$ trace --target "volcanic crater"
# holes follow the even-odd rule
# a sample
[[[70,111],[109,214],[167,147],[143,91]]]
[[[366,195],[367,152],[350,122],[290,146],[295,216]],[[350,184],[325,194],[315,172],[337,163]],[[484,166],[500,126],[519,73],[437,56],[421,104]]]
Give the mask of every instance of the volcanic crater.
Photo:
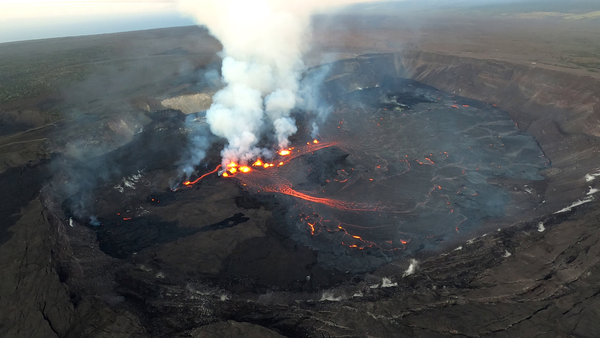
[[[289,153],[259,160],[259,166],[248,164],[249,172],[219,170],[221,142],[215,138],[206,158],[187,184],[179,178],[176,163],[186,153],[190,121],[207,130],[202,111],[192,118],[174,110],[157,111],[149,116],[154,120],[128,144],[91,161],[75,164],[75,175],[63,179],[81,183],[99,170],[96,164],[119,169],[94,182],[100,186],[92,189],[86,184],[74,184],[78,192],[61,202],[66,211],[64,222],[77,227],[65,227],[69,236],[82,231],[91,239],[95,237],[100,250],[110,256],[119,293],[144,299],[146,279],[176,284],[193,283],[249,297],[275,291],[313,292],[355,279],[389,262],[408,257],[428,257],[471,238],[524,219],[542,216],[546,183],[543,173],[551,169],[551,164],[533,137],[520,130],[509,114],[490,103],[477,101],[442,91],[403,77],[392,61],[395,56],[389,55],[342,61],[316,68],[310,72],[328,72],[319,87],[329,112],[315,139],[310,134],[309,126],[316,117],[313,112],[295,111],[300,132],[292,138]],[[66,280],[77,278],[67,273]],[[90,255],[88,251],[74,254]]]
[[[435,54],[406,52],[399,54],[366,55],[317,67],[306,73],[326,73],[318,87],[328,115],[314,136],[309,126],[323,115],[313,111],[294,111],[299,129],[286,153],[260,159],[262,166],[249,164],[247,171],[220,168],[223,141],[209,135],[203,112],[187,115],[178,110],[160,109],[146,114],[150,121],[137,130],[131,141],[113,150],[76,161],[59,154],[41,164],[8,170],[0,177],[6,185],[19,185],[18,193],[1,211],[9,216],[43,186],[39,205],[46,230],[55,245],[48,251],[61,284],[68,285],[70,301],[77,311],[95,313],[108,306],[137,321],[154,336],[167,336],[223,320],[258,324],[289,336],[316,335],[312,319],[327,321],[326,331],[344,335],[360,327],[378,327],[376,323],[366,324],[351,311],[392,311],[391,307],[369,310],[373,303],[412,311],[424,301],[440,312],[439,297],[463,297],[467,303],[449,308],[471,313],[471,303],[489,294],[508,298],[503,284],[489,281],[519,271],[530,278],[517,283],[526,289],[544,286],[531,301],[528,291],[505,304],[505,311],[526,315],[538,305],[546,309],[560,291],[563,281],[592,268],[594,260],[583,260],[593,252],[597,212],[593,207],[598,164],[592,155],[600,148],[594,136],[593,115],[568,115],[571,106],[549,108],[527,98],[510,85],[485,87],[491,77],[488,63],[463,59],[446,60]],[[205,134],[211,143],[205,159],[186,183],[180,175],[179,160],[188,155],[190,136]],[[512,65],[514,81],[529,91],[545,92],[532,79],[550,77],[548,71]],[[557,260],[534,271],[519,262],[537,256],[540,245]],[[349,312],[335,320],[329,312],[336,302],[344,302]],[[576,287],[570,292],[593,299],[593,289]],[[11,243],[12,232],[6,232],[1,241]],[[511,305],[525,301],[527,305],[514,311]],[[34,222],[35,215],[28,213],[24,220]],[[557,101],[564,102],[561,92],[555,91]],[[454,70],[439,69],[450,63]],[[573,100],[574,106],[587,104]],[[454,73],[464,74],[456,81]]]
[[[597,60],[597,20],[539,15],[525,19],[500,8],[492,12],[461,8],[424,14],[427,24],[415,30],[413,15],[353,16],[314,18],[314,48],[304,58],[312,66],[303,77],[321,97],[320,109],[292,112],[299,130],[284,153],[276,154],[274,138],[260,140],[274,154],[245,163],[222,163],[223,140],[211,136],[204,111],[223,84],[219,78],[221,44],[204,30],[192,27],[4,44],[0,54],[4,64],[0,131],[0,185],[3,189],[0,234],[0,337],[279,337],[340,337],[557,336],[597,337],[600,306],[600,210],[597,203],[600,172],[600,84]],[[189,179],[181,176],[182,159],[197,155],[190,146],[205,145],[206,155]]]

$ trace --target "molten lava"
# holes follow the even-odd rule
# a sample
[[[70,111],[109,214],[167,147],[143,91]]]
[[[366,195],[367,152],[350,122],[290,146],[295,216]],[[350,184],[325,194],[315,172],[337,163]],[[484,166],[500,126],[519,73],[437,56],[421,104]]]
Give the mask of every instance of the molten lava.
[[[201,180],[209,175],[216,173],[221,167],[220,163],[214,170],[203,175],[193,181],[187,181],[183,183],[185,186],[189,186],[193,185],[197,183]]]
[[[282,166],[285,164],[298,157],[311,152],[336,145],[338,144],[334,142],[321,143],[315,139],[312,144],[308,142],[306,147],[299,149],[295,152],[291,152],[296,148],[290,148],[281,150],[278,154],[287,159],[279,161],[277,166]],[[226,165],[226,169],[222,175],[224,177],[229,177],[241,173],[249,173],[252,171],[252,167],[267,169],[275,167],[275,164],[265,162],[261,159],[257,159],[250,167],[245,165],[241,166],[235,162],[231,162]],[[218,171],[220,166],[211,172],[204,175],[200,178],[192,182],[189,181],[182,183],[187,186],[193,185],[206,176]]]
[[[273,187],[269,186],[262,189],[267,192],[273,192],[280,193],[302,199],[303,200],[324,205],[341,210],[356,211],[379,211],[379,209],[375,207],[362,206],[358,206],[354,203],[337,200],[333,199],[316,197],[312,196],[306,194],[295,190],[290,187],[292,185],[286,184]]]
[[[222,174],[223,177],[234,177],[240,180],[244,187],[255,189],[259,192],[267,192],[283,194],[297,198],[306,202],[305,206],[311,209],[311,203],[316,203],[337,210],[355,212],[371,212],[396,213],[397,211],[371,204],[351,202],[329,198],[312,196],[304,192],[297,191],[292,188],[292,184],[279,175],[286,173],[275,169],[287,164],[292,165],[294,159],[306,154],[322,149],[334,146],[339,146],[337,142],[321,142],[316,139],[302,147],[283,149],[277,154],[281,157],[276,164],[257,159],[251,165],[241,165],[235,162],[228,163]],[[344,223],[339,223],[336,231],[343,231],[342,245],[351,248],[363,249],[373,247],[394,250],[398,248],[388,246],[384,247],[365,239],[358,235],[349,233],[345,227],[362,227]],[[331,229],[327,229],[323,224],[332,224],[331,220],[326,220],[315,214],[319,218],[311,217],[301,217],[301,221],[309,226],[311,235],[319,233],[321,228],[326,228],[328,233],[333,233]],[[194,181],[183,182],[188,186],[195,184],[205,177],[218,171],[222,167],[219,165],[212,171],[203,175]],[[434,163],[426,158],[425,163]],[[266,170],[275,170],[270,175]],[[337,181],[343,183],[349,180]]]

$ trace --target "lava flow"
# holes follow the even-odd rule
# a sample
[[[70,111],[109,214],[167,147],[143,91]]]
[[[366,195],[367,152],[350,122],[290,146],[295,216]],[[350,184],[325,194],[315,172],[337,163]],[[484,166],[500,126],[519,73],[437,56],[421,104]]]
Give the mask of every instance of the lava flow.
[[[279,152],[280,155],[286,157],[282,162],[286,163],[296,158],[309,153],[326,148],[337,146],[339,147],[339,142],[324,142],[322,143],[317,140],[313,140],[312,143],[307,141],[307,145],[302,147],[297,148],[290,148],[286,150],[283,150]]]
[[[236,162],[232,162],[227,165],[225,170],[222,174],[223,177],[231,177],[240,173],[249,173],[253,170],[252,167],[257,168],[268,169],[277,166],[281,166],[300,156],[322,149],[338,145],[338,142],[328,142],[322,143],[315,139],[311,142],[307,142],[307,146],[298,149],[291,147],[287,149],[283,149],[278,152],[278,154],[281,158],[277,165],[273,163],[265,162],[261,159],[257,159],[251,166],[244,165],[240,165]],[[205,175],[193,182],[185,182],[184,185],[192,185],[196,183],[204,177],[218,171],[219,167],[213,171]]]
[[[217,172],[221,167],[220,163],[213,171],[206,173],[195,180],[193,181],[187,181],[183,183],[186,186],[191,186],[197,183],[204,178],[208,176]]]
[[[326,198],[321,198],[308,195],[292,189],[290,184],[283,184],[279,184],[275,186],[269,186],[263,187],[263,191],[268,192],[272,192],[279,193],[291,196],[307,201],[322,204],[334,208],[341,210],[352,211],[382,211],[376,207],[370,207],[363,205],[358,206],[354,203],[338,200]]]
[[[220,175],[225,178],[236,177],[244,187],[260,192],[277,193],[294,197],[307,202],[306,206],[310,207],[310,203],[315,203],[339,211],[396,213],[397,211],[371,204],[350,202],[336,199],[312,196],[304,192],[298,191],[292,188],[292,183],[281,175],[289,175],[290,171],[281,171],[276,169],[286,164],[291,165],[293,160],[299,157],[328,147],[339,146],[337,142],[322,142],[315,140],[304,145],[280,150],[277,158],[267,161],[259,158],[249,165],[241,165],[235,162],[228,163],[224,168],[220,165],[210,172],[203,175],[194,181],[189,181],[182,183],[186,186],[194,185],[202,179],[221,170]],[[342,245],[352,248],[364,249],[370,247],[382,247],[372,242],[367,240],[355,234],[351,234],[339,224],[335,231],[343,231]],[[320,218],[320,222],[305,220],[310,228],[311,235],[315,235],[318,227],[331,221]],[[353,239],[348,243],[349,238]]]
[[[333,199],[316,197],[294,190],[289,182],[279,179],[271,178],[266,181],[271,181],[276,180],[275,184],[259,184],[243,179],[244,185],[254,186],[258,191],[274,192],[292,196],[307,201],[324,205],[341,210],[354,211],[381,211],[381,209],[353,203]],[[315,139],[311,142],[307,142],[307,146],[304,146],[297,149],[293,147],[286,149],[281,149],[278,153],[282,158],[278,165],[281,166],[302,155],[322,149],[337,145],[337,142],[326,142],[322,143]],[[248,173],[252,171],[252,168],[248,166],[239,166],[236,162],[231,162],[227,167],[226,171],[221,175],[225,177],[229,177],[239,173]],[[271,163],[264,162],[258,158],[251,167],[267,169],[274,167],[275,165]]]

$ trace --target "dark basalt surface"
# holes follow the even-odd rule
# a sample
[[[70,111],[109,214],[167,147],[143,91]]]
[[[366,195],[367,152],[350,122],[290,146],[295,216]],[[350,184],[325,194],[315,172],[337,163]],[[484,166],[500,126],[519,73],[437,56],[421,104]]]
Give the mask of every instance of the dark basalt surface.
[[[152,334],[170,335],[221,319],[257,322],[258,315],[282,332],[297,336],[308,329],[297,330],[280,323],[272,309],[297,301],[312,302],[355,298],[377,300],[384,296],[366,273],[393,268],[384,264],[413,257],[428,258],[453,245],[498,226],[507,215],[530,219],[535,214],[522,212],[515,204],[539,205],[543,189],[529,200],[517,198],[506,182],[522,188],[543,181],[540,171],[549,165],[534,139],[517,129],[508,114],[488,104],[448,94],[412,81],[384,76],[374,86],[352,90],[350,77],[337,78],[334,72],[325,84],[324,97],[333,108],[319,133],[320,142],[334,141],[335,145],[293,159],[253,186],[246,186],[244,177],[226,179],[213,174],[191,187],[177,187],[177,161],[187,152],[187,130],[197,130],[198,119],[186,118],[176,111],[159,111],[148,115],[154,120],[127,145],[95,158],[68,166],[53,185],[70,189],[57,191],[66,196],[61,209],[50,209],[66,222],[66,235],[70,242],[82,234],[96,242],[94,251],[75,249],[62,268],[61,277],[67,285],[87,285],[98,278],[93,271],[96,254],[111,262],[108,275],[115,279],[80,291],[106,293],[106,299],[138,315]],[[321,198],[348,202],[378,211],[345,210],[277,193],[256,192],[256,188],[281,180],[289,181],[293,188]],[[217,139],[196,175],[207,173],[220,161],[218,152],[222,145]],[[304,125],[292,141],[301,144],[311,140]],[[506,253],[497,249],[485,264],[477,259],[473,266],[485,267]],[[465,288],[466,276],[460,275],[453,283]],[[389,276],[389,285],[397,285],[399,271]],[[311,123],[310,114],[299,118],[300,123]],[[81,276],[73,267],[90,271]],[[315,222],[313,235],[306,225]]]
[[[19,167],[9,169],[0,175],[0,184],[9,194],[5,196],[0,204],[0,218],[3,222],[0,222],[0,245],[8,241],[13,235],[8,229],[15,224],[19,217],[20,210],[26,206],[33,199],[38,195],[40,190],[44,184],[51,176],[47,162],[35,165],[26,165]]]
[[[508,114],[490,105],[444,93],[410,80],[392,78],[388,76],[371,88],[342,92],[348,85],[340,80],[326,81],[324,95],[333,109],[318,135],[322,142],[334,141],[335,145],[298,157],[247,187],[244,175],[228,179],[213,174],[192,187],[164,188],[179,179],[175,165],[187,150],[186,130],[202,128],[202,122],[174,111],[159,111],[149,115],[154,120],[128,144],[112,152],[69,166],[65,173],[66,217],[95,231],[100,251],[125,263],[150,264],[183,278],[202,279],[236,293],[263,293],[269,290],[315,291],[350,279],[358,273],[371,272],[385,263],[421,252],[428,255],[490,229],[489,221],[496,227],[505,216],[533,217],[518,208],[540,205],[543,191],[528,200],[512,198],[513,191],[491,180],[519,182],[515,186],[532,186],[543,179],[539,171],[549,165],[534,139],[517,129]],[[275,192],[256,192],[280,181],[289,182],[293,188],[318,198],[351,204],[350,209],[309,201]],[[223,145],[217,141],[198,170],[198,177],[219,163],[218,149]],[[293,140],[301,145],[310,140],[302,131]],[[213,247],[220,247],[198,261],[188,259],[208,252]]]
[[[573,176],[584,179],[588,166],[564,173],[563,158],[547,155],[546,146],[515,126],[509,114],[491,104],[475,101],[399,78],[402,73],[391,61],[397,56],[370,56],[334,63],[324,93],[333,108],[318,137],[323,141],[336,141],[336,145],[295,158],[265,180],[287,179],[294,189],[314,196],[380,207],[378,212],[340,210],[278,193],[256,191],[239,180],[210,175],[192,187],[171,190],[179,180],[177,161],[185,156],[188,131],[184,115],[170,110],[147,114],[152,120],[123,147],[77,162],[59,156],[56,174],[45,165],[0,173],[0,182],[25,182],[22,195],[1,211],[8,216],[24,205],[18,224],[8,223],[5,244],[0,245],[0,254],[10,258],[1,267],[9,270],[33,261],[35,267],[22,272],[49,285],[42,290],[12,275],[3,276],[2,285],[18,285],[16,296],[5,293],[6,309],[27,309],[25,318],[10,317],[16,324],[36,323],[38,330],[33,336],[80,337],[210,337],[225,336],[272,337],[375,336],[380,337],[507,336],[597,336],[600,254],[600,213],[592,202],[555,215],[557,204],[570,205],[574,195],[556,196],[555,181]],[[212,170],[220,160],[221,143],[216,139],[197,175]],[[344,222],[344,232],[322,220],[313,236],[306,223],[306,215]],[[376,246],[349,248],[348,236],[357,235]],[[16,246],[16,242],[50,239],[36,250]],[[292,140],[298,145],[312,140],[304,129]],[[44,181],[48,180],[40,198],[27,202]],[[585,198],[596,182],[588,181],[579,198]],[[44,300],[19,303],[20,296]],[[0,333],[13,334],[17,331],[0,328]],[[309,114],[300,123],[311,123]]]

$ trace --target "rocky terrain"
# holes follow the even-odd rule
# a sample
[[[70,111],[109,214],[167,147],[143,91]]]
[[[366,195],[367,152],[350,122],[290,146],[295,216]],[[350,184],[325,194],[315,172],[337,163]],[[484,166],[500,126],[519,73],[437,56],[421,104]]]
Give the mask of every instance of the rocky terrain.
[[[168,223],[135,223],[131,232],[112,227],[101,233],[69,213],[62,200],[54,198],[53,189],[69,180],[60,173],[75,159],[90,164],[84,169],[94,172],[103,156],[118,154],[119,163],[142,160],[129,155],[175,136],[160,133],[182,122],[185,114],[208,104],[204,95],[219,86],[210,72],[218,68],[218,43],[196,28],[127,33],[84,39],[65,39],[0,45],[0,56],[14,63],[26,50],[44,49],[49,67],[34,57],[20,61],[28,67],[3,68],[0,137],[1,184],[0,227],[0,337],[389,337],[504,336],[599,337],[600,212],[595,195],[600,168],[600,88],[594,66],[571,68],[578,60],[560,63],[562,42],[568,41],[574,51],[587,51],[594,37],[584,32],[596,23],[578,22],[567,30],[561,21],[527,21],[523,18],[495,19],[488,34],[484,28],[481,38],[450,38],[467,29],[459,13],[443,18],[455,25],[424,25],[417,44],[414,31],[389,24],[374,25],[380,18],[355,23],[356,29],[343,32],[330,25],[326,34],[315,34],[317,42],[309,57],[315,63],[345,59],[337,64],[351,82],[356,69],[384,65],[387,73],[411,79],[460,96],[492,104],[508,112],[521,130],[534,136],[553,167],[544,172],[545,186],[536,187],[545,200],[525,217],[489,222],[484,233],[434,252],[420,252],[356,276],[319,267],[312,250],[293,241],[270,220],[279,210],[258,204],[233,181],[208,179],[197,189],[170,197],[159,193],[169,188],[167,164],[176,161],[177,152],[155,154],[163,162],[149,161],[145,188],[150,199],[136,202],[162,214]],[[532,42],[538,29],[559,30],[563,33],[551,37],[543,53]],[[516,22],[537,27],[513,40]],[[183,214],[171,208],[168,197],[191,206]],[[501,182],[521,194],[528,194],[521,182]],[[108,192],[97,203],[101,207],[115,200]],[[468,27],[487,27],[488,21],[473,20]],[[369,42],[372,35],[388,42],[382,46]],[[355,79],[368,87],[375,76]],[[466,42],[474,48],[467,55],[460,45]],[[531,55],[548,54],[547,62]],[[134,202],[124,199],[123,212]],[[118,179],[137,174],[123,171]],[[50,60],[65,62],[55,68]],[[96,181],[99,186],[113,181]],[[571,36],[587,36],[577,41]]]

